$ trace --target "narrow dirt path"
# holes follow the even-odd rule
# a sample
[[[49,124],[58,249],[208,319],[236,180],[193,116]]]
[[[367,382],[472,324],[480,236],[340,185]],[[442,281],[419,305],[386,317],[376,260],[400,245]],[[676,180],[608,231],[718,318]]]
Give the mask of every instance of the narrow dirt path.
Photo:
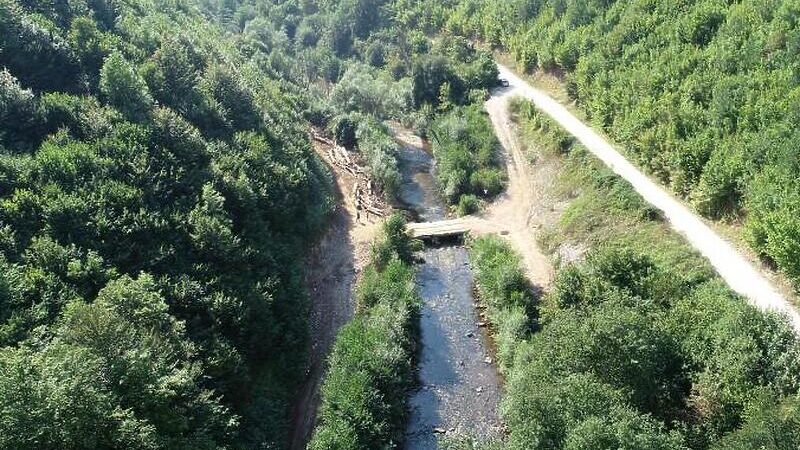
[[[800,332],[800,315],[795,309],[766,278],[753,263],[736,250],[734,246],[721,237],[700,218],[674,197],[640,171],[602,137],[547,94],[531,86],[503,65],[498,65],[500,76],[509,81],[509,87],[498,90],[487,105],[498,135],[502,140],[508,138],[511,129],[510,122],[496,108],[503,108],[507,117],[507,102],[511,97],[520,96],[530,99],[542,111],[564,127],[568,132],[572,134],[592,153],[616,173],[629,182],[646,201],[662,211],[673,229],[682,234],[693,247],[709,260],[713,267],[732,289],[745,297],[754,305],[764,310],[776,311],[787,316],[796,329]],[[510,178],[514,175],[509,171]]]
[[[498,231],[508,239],[517,252],[521,255],[530,281],[540,288],[545,288],[552,281],[554,274],[550,259],[542,252],[536,239],[538,234],[537,207],[543,203],[543,191],[536,188],[543,180],[535,180],[524,150],[517,138],[517,134],[512,123],[508,106],[510,97],[505,90],[499,89],[493,92],[492,97],[484,104],[504,151],[500,154],[507,169],[508,183],[506,191],[488,207],[480,222],[487,226],[487,231]],[[478,223],[477,232],[484,231]]]

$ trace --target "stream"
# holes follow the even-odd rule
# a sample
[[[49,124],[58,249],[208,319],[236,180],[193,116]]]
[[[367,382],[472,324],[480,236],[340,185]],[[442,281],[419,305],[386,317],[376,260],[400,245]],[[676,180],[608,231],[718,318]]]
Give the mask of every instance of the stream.
[[[423,300],[420,319],[421,345],[418,356],[418,386],[409,396],[410,415],[406,432],[405,450],[426,450],[439,448],[439,438],[444,435],[468,436],[480,443],[500,437],[501,427],[498,412],[498,405],[501,397],[500,384],[486,328],[477,326],[480,320],[476,311],[473,293],[473,281],[467,250],[459,243],[441,246],[427,246],[421,255],[424,262],[420,264],[417,276],[417,289]],[[439,195],[432,172],[432,157],[422,148],[406,144],[400,154],[400,164],[403,178],[398,197],[418,221],[433,221],[445,218],[445,205]]]

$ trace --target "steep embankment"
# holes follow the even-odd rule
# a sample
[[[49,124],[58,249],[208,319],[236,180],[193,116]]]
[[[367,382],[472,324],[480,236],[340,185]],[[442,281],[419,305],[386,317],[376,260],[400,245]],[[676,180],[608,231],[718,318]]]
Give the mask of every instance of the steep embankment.
[[[753,264],[713,230],[700,218],[635,167],[600,135],[583,123],[563,106],[543,92],[532,87],[506,67],[498,65],[501,76],[509,81],[509,87],[498,92],[495,96],[506,101],[515,96],[523,96],[533,101],[535,105],[575,136],[588,150],[616,173],[629,182],[646,201],[661,210],[673,229],[682,234],[693,247],[709,260],[719,274],[733,290],[749,299],[753,304],[762,309],[778,311],[788,316],[796,329],[800,329],[800,316],[792,306],[760,272]],[[500,116],[502,108],[488,108],[499,136],[509,135],[510,122],[504,117]]]

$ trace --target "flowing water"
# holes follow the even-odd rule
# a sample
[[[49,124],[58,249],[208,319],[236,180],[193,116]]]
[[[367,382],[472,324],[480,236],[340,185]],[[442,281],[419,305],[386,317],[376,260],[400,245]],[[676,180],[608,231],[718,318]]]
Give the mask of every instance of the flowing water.
[[[428,247],[421,254],[423,260],[417,275],[417,288],[424,302],[421,312],[421,345],[418,364],[418,388],[409,395],[410,412],[405,445],[406,450],[426,450],[439,448],[438,438],[447,434],[469,436],[478,441],[489,440],[500,436],[500,421],[498,415],[500,384],[485,328],[480,327],[473,296],[473,280],[466,249],[460,244],[446,246]],[[400,200],[409,208],[416,219],[424,221],[441,220],[445,215],[445,207],[437,192],[431,166],[432,158],[424,149],[407,145],[400,154],[403,181],[399,194]]]

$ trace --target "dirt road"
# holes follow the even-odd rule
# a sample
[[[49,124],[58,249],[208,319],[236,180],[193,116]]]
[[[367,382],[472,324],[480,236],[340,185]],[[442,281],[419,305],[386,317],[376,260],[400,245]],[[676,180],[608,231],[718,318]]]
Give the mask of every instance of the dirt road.
[[[536,239],[540,222],[537,207],[545,203],[541,197],[545,191],[539,187],[544,180],[535,178],[512,123],[508,106],[511,97],[506,89],[494,90],[492,97],[484,104],[504,151],[501,154],[508,176],[508,183],[506,191],[496,199],[473,227],[474,233],[493,232],[504,236],[522,257],[530,281],[540,289],[547,287],[553,278],[553,269],[550,259],[542,252]],[[545,175],[540,172],[538,176]]]
[[[784,314],[790,319],[796,330],[800,331],[800,315],[794,308],[767,279],[752,262],[736,250],[734,246],[721,237],[688,208],[635,167],[603,138],[571,113],[562,105],[545,93],[532,87],[506,67],[499,65],[500,77],[508,80],[510,87],[499,89],[487,103],[487,109],[492,117],[496,132],[505,145],[511,137],[511,125],[508,119],[507,102],[511,97],[520,96],[530,99],[538,108],[560,124],[573,135],[592,153],[616,173],[630,183],[645,200],[663,212],[671,227],[683,235],[692,246],[710,261],[713,267],[732,289],[745,297],[754,305],[764,310],[772,310]],[[509,190],[509,196],[523,195],[511,191],[515,185],[512,164],[508,164],[511,183]],[[512,144],[511,151],[512,158],[517,152]]]

